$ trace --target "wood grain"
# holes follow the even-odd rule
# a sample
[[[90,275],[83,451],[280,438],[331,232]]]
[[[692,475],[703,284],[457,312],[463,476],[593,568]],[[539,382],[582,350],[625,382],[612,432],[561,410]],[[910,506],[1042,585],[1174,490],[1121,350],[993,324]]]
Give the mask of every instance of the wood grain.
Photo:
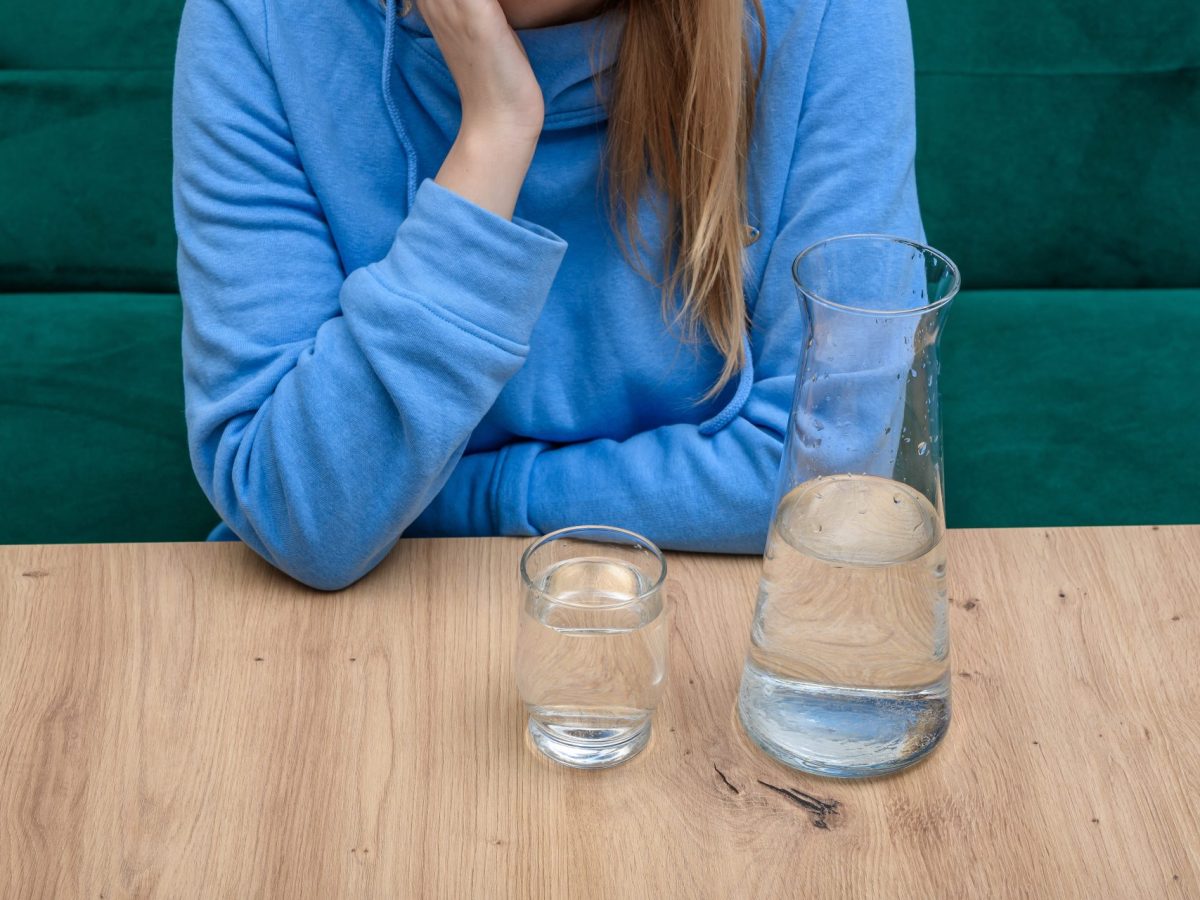
[[[669,589],[674,602],[671,676],[650,749],[622,769],[587,773],[556,767],[528,750],[510,664],[520,595],[515,571],[522,541],[404,541],[376,572],[344,594],[307,591],[235,544],[0,547],[0,897],[240,897],[1200,897],[1200,663],[1200,528],[951,532],[949,543],[955,678],[953,725],[939,752],[912,771],[880,780],[850,783],[792,774],[754,750],[735,725],[733,703],[752,610],[758,560],[671,555]]]

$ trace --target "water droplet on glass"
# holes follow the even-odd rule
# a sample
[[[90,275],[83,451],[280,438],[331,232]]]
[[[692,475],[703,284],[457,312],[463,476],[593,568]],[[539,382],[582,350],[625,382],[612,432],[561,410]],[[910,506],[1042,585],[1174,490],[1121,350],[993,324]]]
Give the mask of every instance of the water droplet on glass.
[[[900,497],[898,494],[894,494],[893,497],[893,502],[898,505],[902,502]]]
[[[910,369],[910,377],[915,379],[917,377],[917,373],[915,369]]]
[[[926,442],[919,442],[917,449],[919,455],[926,455],[928,451],[928,446]]]
[[[884,431],[884,435],[886,435],[890,434],[892,430],[892,426],[887,426]]]
[[[911,438],[906,436],[904,438],[903,436],[903,441],[906,445],[907,444],[911,443]]]

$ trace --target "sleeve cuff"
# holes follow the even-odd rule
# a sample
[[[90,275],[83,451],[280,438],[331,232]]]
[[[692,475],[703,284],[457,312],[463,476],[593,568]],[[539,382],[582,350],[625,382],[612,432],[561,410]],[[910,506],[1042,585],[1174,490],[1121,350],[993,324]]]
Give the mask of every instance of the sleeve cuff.
[[[516,217],[510,222],[428,179],[420,185],[408,216],[399,227],[393,244],[386,257],[370,266],[376,278],[397,293],[414,296],[443,313],[458,318],[510,342],[526,347],[568,246],[564,240],[547,229]]]
[[[533,536],[540,533],[529,519],[530,498],[533,466],[541,453],[550,448],[548,443],[536,441],[530,441],[510,445],[505,448],[500,462],[495,493],[492,501],[494,513],[493,518],[496,533],[511,536]]]

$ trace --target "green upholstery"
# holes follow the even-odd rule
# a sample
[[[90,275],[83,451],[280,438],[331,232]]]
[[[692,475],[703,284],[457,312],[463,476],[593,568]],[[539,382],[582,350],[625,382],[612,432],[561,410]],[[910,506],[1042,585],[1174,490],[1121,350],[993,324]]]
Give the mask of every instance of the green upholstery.
[[[1123,287],[1200,287],[1200,255],[1194,248],[1200,225],[1200,2],[1183,0],[910,0],[918,74],[918,181],[929,239],[958,262],[970,288]]]
[[[1200,147],[1200,4],[1189,0],[1148,0],[1140,4],[1099,0],[910,0],[918,71],[919,179],[928,234],[934,243],[958,261],[971,288],[1200,286],[1200,258],[1187,241],[1200,231],[1200,179],[1194,176]],[[169,94],[180,0],[58,0],[48,4],[8,2],[0,20],[0,291],[82,289],[171,291],[175,283],[170,198]]]
[[[175,290],[175,239],[171,212],[170,74],[159,71],[0,71],[0,122],[4,122],[0,148],[0,291],[45,290]]]
[[[173,56],[183,0],[55,0],[49,3],[9,2],[0,6],[0,292],[83,290],[172,292],[176,287],[170,184],[170,102]]]
[[[0,18],[0,69],[109,70],[172,69],[178,24],[183,5],[180,0],[55,0],[50,3],[6,3]]]
[[[918,71],[918,174],[928,238],[960,263],[968,288],[948,321],[943,379],[948,506],[952,526],[987,526],[1200,521],[1200,486],[1191,461],[1199,445],[1200,315],[1200,177],[1200,4],[1186,0],[910,0]],[[183,424],[170,185],[170,73],[182,0],[58,0],[48,4],[8,2],[0,12],[0,390],[0,542],[200,539],[216,520],[189,470]]]
[[[1186,464],[1200,444],[1196,385],[1200,327],[1200,290],[965,292],[955,303],[944,338],[943,388],[948,516],[955,527],[1197,522],[1200,468]],[[0,295],[0,309],[8,326],[0,339],[0,438],[5,464],[0,483],[0,543],[26,542],[202,539],[216,519],[191,474],[184,433],[178,341],[181,309],[177,295],[122,294]]]
[[[0,409],[0,543],[165,540],[202,540],[218,519],[201,492],[190,467],[185,433],[179,344],[181,309],[178,295],[65,293],[61,294],[0,294]]]
[[[1200,523],[1200,468],[1195,463],[1200,440],[1200,290],[964,291],[950,312],[942,344],[942,397],[948,522],[953,526],[1107,525]]]

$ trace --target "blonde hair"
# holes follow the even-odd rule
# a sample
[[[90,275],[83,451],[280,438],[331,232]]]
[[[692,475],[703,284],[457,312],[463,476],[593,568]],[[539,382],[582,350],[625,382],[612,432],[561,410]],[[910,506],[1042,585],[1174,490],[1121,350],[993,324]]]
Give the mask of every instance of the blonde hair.
[[[751,59],[744,0],[610,0],[608,7],[622,6],[626,14],[609,105],[607,169],[614,226],[633,265],[653,280],[642,259],[647,244],[633,213],[652,184],[661,190],[666,202],[661,280],[664,316],[684,327],[684,336],[693,341],[701,326],[724,359],[723,369],[706,397],[715,396],[745,365],[743,339],[748,325],[743,283],[745,250],[748,240],[747,162],[756,96],[763,68],[762,42],[756,59]],[[765,34],[765,20],[760,0],[750,0],[759,30]],[[682,304],[674,310],[674,297],[682,290]]]

